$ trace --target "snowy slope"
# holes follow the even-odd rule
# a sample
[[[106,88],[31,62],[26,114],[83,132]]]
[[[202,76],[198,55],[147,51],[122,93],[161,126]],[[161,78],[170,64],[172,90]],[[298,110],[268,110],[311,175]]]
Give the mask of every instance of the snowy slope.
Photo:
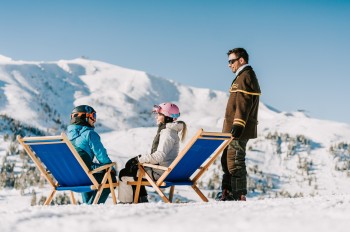
[[[111,199],[104,205],[96,205],[92,206],[84,205],[75,206],[71,205],[46,207],[40,206],[28,207],[23,204],[26,197],[20,196],[12,191],[1,191],[0,196],[0,232],[7,232],[58,232],[79,231],[83,232],[114,231],[127,231],[132,232],[161,230],[162,231],[176,232],[180,231],[189,232],[201,231],[205,232],[222,231],[229,231],[250,232],[254,231],[265,232],[309,232],[313,231],[322,232],[345,232],[349,230],[350,222],[350,195],[323,196],[292,199],[280,199],[250,200],[246,202],[215,202],[203,203],[199,202],[180,204],[153,203],[132,205],[111,205]]]

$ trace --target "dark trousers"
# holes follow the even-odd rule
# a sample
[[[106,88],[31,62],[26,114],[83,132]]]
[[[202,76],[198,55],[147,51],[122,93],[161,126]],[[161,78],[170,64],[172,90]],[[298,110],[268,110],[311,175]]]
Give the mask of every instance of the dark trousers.
[[[247,174],[245,161],[246,151],[246,146],[248,139],[244,140],[232,140],[228,147],[224,150],[221,159],[222,168],[224,173],[222,180],[222,189],[226,189],[230,191],[233,195],[238,196],[247,194]]]
[[[137,181],[137,176],[138,166],[134,166],[136,167],[127,168],[123,168],[119,173],[119,179],[120,181],[122,177],[126,176],[133,177],[135,181],[136,179]],[[140,197],[146,196],[148,195],[145,186],[143,186],[141,185],[139,196]],[[136,186],[134,185],[132,185],[133,193],[133,199],[136,191]]]
[[[81,192],[82,196],[83,203],[90,204],[92,204],[94,200],[97,193],[97,190],[93,190],[93,191],[82,193]],[[103,190],[100,197],[98,201],[98,204],[103,203],[105,203],[110,193],[110,189],[108,188],[107,190],[107,188]],[[99,183],[101,183],[105,173],[95,173],[94,176],[98,182]],[[112,181],[115,182],[116,182],[116,176],[112,174]],[[108,179],[107,182],[108,184]]]

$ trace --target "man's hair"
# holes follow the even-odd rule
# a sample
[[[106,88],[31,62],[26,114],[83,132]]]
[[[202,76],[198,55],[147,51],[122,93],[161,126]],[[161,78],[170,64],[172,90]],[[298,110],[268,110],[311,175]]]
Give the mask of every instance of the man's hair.
[[[249,56],[247,52],[244,48],[236,48],[229,50],[227,53],[228,56],[233,53],[238,57],[236,58],[240,58],[242,57],[248,64],[249,58]]]

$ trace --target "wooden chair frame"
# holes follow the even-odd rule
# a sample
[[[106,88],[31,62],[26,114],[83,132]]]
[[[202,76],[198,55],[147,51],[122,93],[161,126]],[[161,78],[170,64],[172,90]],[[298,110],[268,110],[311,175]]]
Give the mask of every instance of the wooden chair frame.
[[[97,204],[103,190],[103,189],[108,188],[110,189],[112,196],[113,203],[117,204],[114,188],[118,186],[118,182],[112,182],[111,172],[112,168],[116,163],[114,162],[100,167],[96,169],[90,171],[78,153],[65,134],[61,132],[61,135],[57,136],[22,137],[18,134],[17,139],[27,153],[36,165],[39,170],[51,186],[52,190],[45,202],[44,205],[49,205],[51,202],[59,186],[59,184],[55,178],[51,175],[39,158],[31,148],[31,145],[57,144],[61,143],[65,143],[88,177],[91,180],[92,184],[90,187],[91,190],[98,190],[94,200],[93,204]],[[100,184],[92,174],[99,172],[105,170],[105,173]],[[67,190],[70,191],[70,196],[72,204],[76,204],[76,200],[74,196],[73,191]]]
[[[138,203],[139,194],[141,185],[148,186],[152,186],[162,199],[165,203],[171,203],[173,199],[174,189],[175,191],[175,184],[171,186],[167,186],[165,182],[166,178],[181,160],[195,143],[198,139],[219,140],[223,141],[221,144],[209,158],[203,163],[201,165],[194,174],[195,175],[188,180],[193,183],[191,186],[194,190],[204,202],[208,202],[208,200],[200,190],[197,186],[197,182],[200,177],[207,171],[209,167],[229,144],[233,139],[231,133],[208,132],[204,132],[203,129],[199,129],[197,133],[194,136],[183,149],[179,154],[175,160],[171,163],[169,167],[165,167],[157,165],[149,164],[145,163],[139,164],[138,178],[137,181],[129,182],[128,181],[128,185],[136,185],[136,190],[134,196],[134,203]],[[148,167],[156,169],[164,170],[164,172],[157,181],[153,180],[147,172],[146,173],[145,167]],[[165,195],[161,189],[161,187],[170,187],[169,198],[165,196]]]

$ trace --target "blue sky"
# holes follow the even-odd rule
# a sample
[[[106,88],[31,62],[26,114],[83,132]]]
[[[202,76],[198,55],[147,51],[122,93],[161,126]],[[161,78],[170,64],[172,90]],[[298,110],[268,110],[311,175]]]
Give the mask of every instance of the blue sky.
[[[42,1],[38,0],[13,0],[0,2],[0,54],[19,60],[44,61],[55,61],[61,59],[72,59],[83,56],[134,69],[145,71],[151,74],[174,80],[186,85],[227,91],[234,76],[227,66],[227,50],[236,47],[245,47],[250,55],[250,63],[256,71],[263,93],[261,99],[264,103],[283,111],[304,110],[312,117],[350,123],[350,77],[349,73],[350,61],[350,1],[329,0],[277,1],[195,0],[181,1],[141,0],[137,1],[99,0]]]

